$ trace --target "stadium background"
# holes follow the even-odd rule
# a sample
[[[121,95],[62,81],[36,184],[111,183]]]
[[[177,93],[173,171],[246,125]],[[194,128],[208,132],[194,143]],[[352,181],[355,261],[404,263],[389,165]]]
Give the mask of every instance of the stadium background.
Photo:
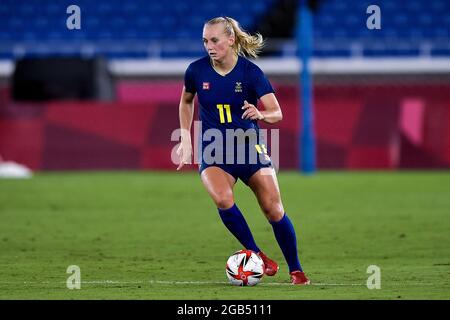
[[[298,167],[299,130],[301,121],[298,72],[300,68],[296,58],[295,23],[296,1],[233,1],[222,7],[219,2],[201,1],[182,1],[170,8],[156,1],[78,1],[81,11],[81,30],[69,30],[66,26],[68,1],[1,1],[0,44],[1,72],[0,111],[0,153],[4,159],[14,160],[36,170],[97,169],[174,169],[169,153],[176,143],[170,141],[170,133],[178,127],[178,105],[184,71],[188,63],[204,54],[201,41],[202,23],[210,17],[221,15],[234,16],[246,30],[261,32],[268,40],[265,52],[258,62],[273,82],[285,116],[280,125],[280,169],[294,169]],[[404,4],[393,1],[378,1],[382,19],[381,29],[369,30],[366,26],[368,1],[325,1],[315,4],[313,57],[315,130],[317,141],[317,165],[319,169],[386,169],[409,168],[448,168],[450,164],[450,81],[450,44],[449,40],[450,10],[446,1],[410,1]],[[46,93],[50,101],[15,101],[12,95],[14,60],[32,58],[60,57],[105,58],[111,77],[111,94],[102,101],[71,92],[64,95],[65,88],[45,88],[44,79],[30,79]],[[66,68],[58,77],[75,77]],[[191,6],[196,8],[186,19],[185,13]]]
[[[14,161],[35,170],[34,178],[20,181],[0,179],[0,299],[78,298],[83,299],[131,298],[274,299],[402,299],[448,299],[449,198],[450,134],[450,2],[443,0],[388,1],[338,0],[309,1],[314,12],[313,54],[311,62],[318,174],[311,176],[298,175],[302,116],[299,82],[300,66],[295,32],[297,0],[230,0],[225,3],[202,0],[171,1],[169,6],[160,1],[78,0],[0,0],[0,155],[4,161]],[[253,291],[239,291],[225,284],[224,261],[239,246],[222,225],[199,180],[195,165],[176,173],[170,154],[176,142],[170,141],[171,132],[178,127],[178,105],[186,66],[204,53],[201,38],[203,22],[220,14],[234,17],[250,32],[259,31],[268,41],[260,59],[256,60],[274,85],[285,118],[276,127],[280,129],[280,184],[285,205],[298,232],[301,259],[314,284],[304,291],[286,286],[286,266],[270,229],[260,213],[253,195],[241,184],[236,185],[236,199],[260,244],[281,264],[280,274],[266,279]],[[82,291],[66,289],[67,265],[78,264],[82,271]],[[368,290],[366,268],[373,263],[382,267],[382,290]],[[81,8],[81,30],[68,30],[66,7],[75,4]],[[374,4],[381,8],[381,30],[367,29],[367,6]]]

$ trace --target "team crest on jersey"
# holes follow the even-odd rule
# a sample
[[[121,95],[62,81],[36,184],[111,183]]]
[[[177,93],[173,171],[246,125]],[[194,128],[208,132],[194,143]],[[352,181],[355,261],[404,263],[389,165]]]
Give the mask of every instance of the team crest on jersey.
[[[210,88],[210,83],[208,82],[203,82],[203,90],[209,90]]]
[[[235,91],[236,92],[242,92],[242,83],[240,82],[236,82]]]

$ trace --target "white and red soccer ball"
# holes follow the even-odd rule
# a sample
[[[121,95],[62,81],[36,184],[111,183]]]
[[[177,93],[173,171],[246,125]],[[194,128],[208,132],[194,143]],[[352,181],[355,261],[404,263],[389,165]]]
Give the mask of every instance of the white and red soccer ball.
[[[264,274],[264,263],[262,259],[253,251],[249,250],[241,250],[236,252],[229,257],[227,261],[226,270],[226,274],[231,284],[237,286],[253,286],[260,282]]]

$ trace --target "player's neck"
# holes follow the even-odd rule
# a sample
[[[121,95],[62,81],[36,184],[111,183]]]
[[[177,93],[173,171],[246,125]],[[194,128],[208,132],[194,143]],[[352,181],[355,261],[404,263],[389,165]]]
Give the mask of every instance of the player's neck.
[[[225,75],[232,71],[235,66],[236,65],[238,60],[238,56],[234,54],[226,57],[222,60],[221,61],[213,60],[211,62],[214,68],[219,74],[224,75]]]

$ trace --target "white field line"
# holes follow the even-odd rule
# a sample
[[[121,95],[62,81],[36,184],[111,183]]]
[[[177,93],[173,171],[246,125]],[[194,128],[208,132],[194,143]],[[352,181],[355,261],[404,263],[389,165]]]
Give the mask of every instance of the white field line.
[[[148,284],[152,285],[156,284],[167,285],[228,285],[230,282],[222,281],[175,281],[153,280],[146,281],[140,280],[133,281],[105,280],[96,280],[92,281],[81,281],[80,283],[81,285],[86,284],[88,285],[91,284],[107,285],[112,284],[122,285],[143,284]],[[57,285],[66,284],[66,282],[36,281],[25,281],[21,282],[0,282],[0,285],[5,284],[14,284],[37,285]],[[361,284],[329,283],[330,284],[322,283],[311,283],[311,285],[320,286],[366,286],[365,284]],[[291,284],[287,282],[283,283],[274,282],[270,282],[266,283],[262,282],[257,285],[260,286],[291,286]]]
[[[208,282],[186,281],[163,281],[153,280],[149,283],[162,284],[177,285],[182,284],[180,285],[189,284],[229,284],[229,282]],[[365,284],[329,284],[311,283],[311,285],[324,286],[365,286]],[[270,282],[266,283],[262,282],[257,285],[262,286],[291,286],[291,283],[284,283]]]
[[[95,280],[91,281],[81,281],[81,285],[85,284],[87,285],[94,284],[103,285],[131,285],[136,284],[147,285],[145,284],[153,285],[157,284],[166,285],[228,285],[230,282],[222,281],[176,281],[154,280],[127,280],[123,281],[119,280]],[[65,285],[66,281],[45,281],[1,282],[0,280],[0,286],[8,284],[11,285],[15,284],[16,285],[22,284],[27,285]],[[316,286],[357,286],[366,287],[366,283],[315,283],[313,282],[309,285]],[[429,283],[387,283],[388,286],[402,287],[409,286],[432,286],[437,284]],[[268,282],[266,283],[262,282],[257,285],[260,286],[292,286],[292,284],[285,282],[281,283],[277,282]],[[386,287],[386,282],[383,283]]]

